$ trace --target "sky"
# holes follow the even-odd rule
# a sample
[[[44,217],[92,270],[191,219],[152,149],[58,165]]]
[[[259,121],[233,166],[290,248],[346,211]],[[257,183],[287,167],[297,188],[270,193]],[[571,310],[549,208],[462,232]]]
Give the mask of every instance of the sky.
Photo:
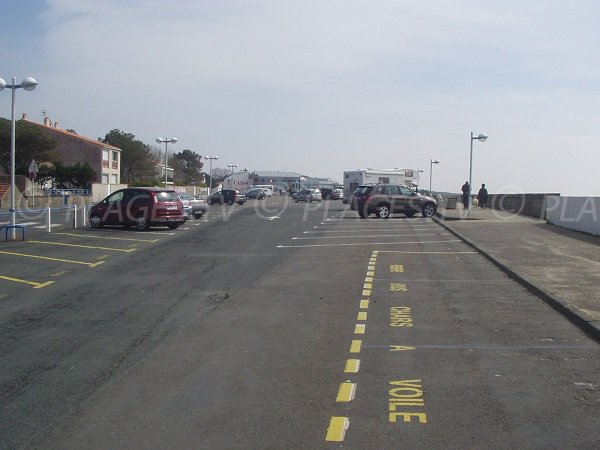
[[[219,156],[212,168],[237,164],[239,169],[288,171],[342,181],[344,170],[409,168],[423,170],[420,186],[457,193],[472,169],[474,188],[486,183],[489,193],[552,192],[576,196],[600,196],[600,25],[600,3],[596,0],[219,0],[4,0],[0,22],[0,76],[8,82],[32,75],[40,84],[34,92],[17,91],[16,112],[42,123],[44,112],[61,127],[95,139],[116,128],[154,146],[156,137],[178,137],[168,152],[190,149],[201,155]],[[0,92],[0,117],[10,118],[10,91]],[[472,166],[470,162],[470,132],[488,134],[487,142],[473,141]]]

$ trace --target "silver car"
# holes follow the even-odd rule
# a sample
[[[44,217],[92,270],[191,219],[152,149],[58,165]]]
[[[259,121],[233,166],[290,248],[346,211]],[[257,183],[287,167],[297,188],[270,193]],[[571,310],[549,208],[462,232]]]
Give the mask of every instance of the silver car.
[[[319,189],[302,189],[294,196],[294,200],[297,204],[299,201],[303,201],[309,203],[313,201],[322,202],[322,195]]]

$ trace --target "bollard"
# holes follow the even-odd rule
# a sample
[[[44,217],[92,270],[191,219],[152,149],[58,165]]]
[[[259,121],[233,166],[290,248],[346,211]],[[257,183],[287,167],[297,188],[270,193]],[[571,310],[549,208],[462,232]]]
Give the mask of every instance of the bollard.
[[[49,206],[47,209],[47,230],[49,234],[51,231],[51,209]]]
[[[82,226],[86,227],[86,220],[87,216],[86,209],[86,204],[82,205]]]
[[[76,229],[77,227],[77,206],[75,203],[73,206],[73,228]]]

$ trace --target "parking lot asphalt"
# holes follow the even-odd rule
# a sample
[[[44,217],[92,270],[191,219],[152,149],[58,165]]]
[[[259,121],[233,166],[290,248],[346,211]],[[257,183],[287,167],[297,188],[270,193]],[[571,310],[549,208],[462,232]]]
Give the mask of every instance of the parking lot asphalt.
[[[600,341],[600,238],[551,225],[542,220],[518,214],[489,209],[473,208],[469,214],[459,205],[457,209],[440,209],[435,220],[448,230],[486,257],[507,274],[539,297],[597,341]]]

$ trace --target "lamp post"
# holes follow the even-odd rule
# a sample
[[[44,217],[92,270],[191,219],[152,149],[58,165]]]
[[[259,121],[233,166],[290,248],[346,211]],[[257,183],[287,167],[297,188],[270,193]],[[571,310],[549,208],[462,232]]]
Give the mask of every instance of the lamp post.
[[[430,159],[430,172],[429,189],[430,193],[432,189],[432,170],[433,164],[439,164],[439,162],[441,161],[437,160]]]
[[[209,187],[208,194],[210,195],[212,191],[212,161],[218,159],[218,156],[204,156],[204,159],[209,160],[210,160],[209,171]]]
[[[230,168],[231,168],[231,174],[232,176],[234,172],[234,168],[240,167],[238,165],[238,164],[230,164],[226,165]]]
[[[474,136],[474,134],[471,130],[470,137],[470,155],[469,178],[469,187],[468,208],[467,213],[469,213],[471,209],[472,202],[471,198],[472,186],[472,174],[473,144],[473,140],[477,140],[480,142],[485,142],[488,137],[486,134],[481,133],[477,136]]]
[[[165,145],[165,156],[164,160],[165,176],[164,182],[165,184],[165,188],[167,188],[167,177],[168,169],[167,171],[168,155],[168,151],[167,147],[168,143],[175,143],[179,140],[175,137],[167,138],[169,137],[161,138],[163,137],[159,137],[155,140],[159,144],[164,143]]]
[[[12,84],[7,86],[6,82],[0,77],[0,91],[6,88],[12,89],[11,116],[11,171],[10,180],[11,196],[10,215],[11,219],[10,223],[11,229],[11,239],[16,240],[16,229],[14,228],[16,221],[15,196],[15,132],[16,128],[15,115],[15,89],[22,88],[27,91],[33,91],[38,84],[34,78],[30,77],[26,77],[20,84],[16,84],[16,77],[12,77]]]

